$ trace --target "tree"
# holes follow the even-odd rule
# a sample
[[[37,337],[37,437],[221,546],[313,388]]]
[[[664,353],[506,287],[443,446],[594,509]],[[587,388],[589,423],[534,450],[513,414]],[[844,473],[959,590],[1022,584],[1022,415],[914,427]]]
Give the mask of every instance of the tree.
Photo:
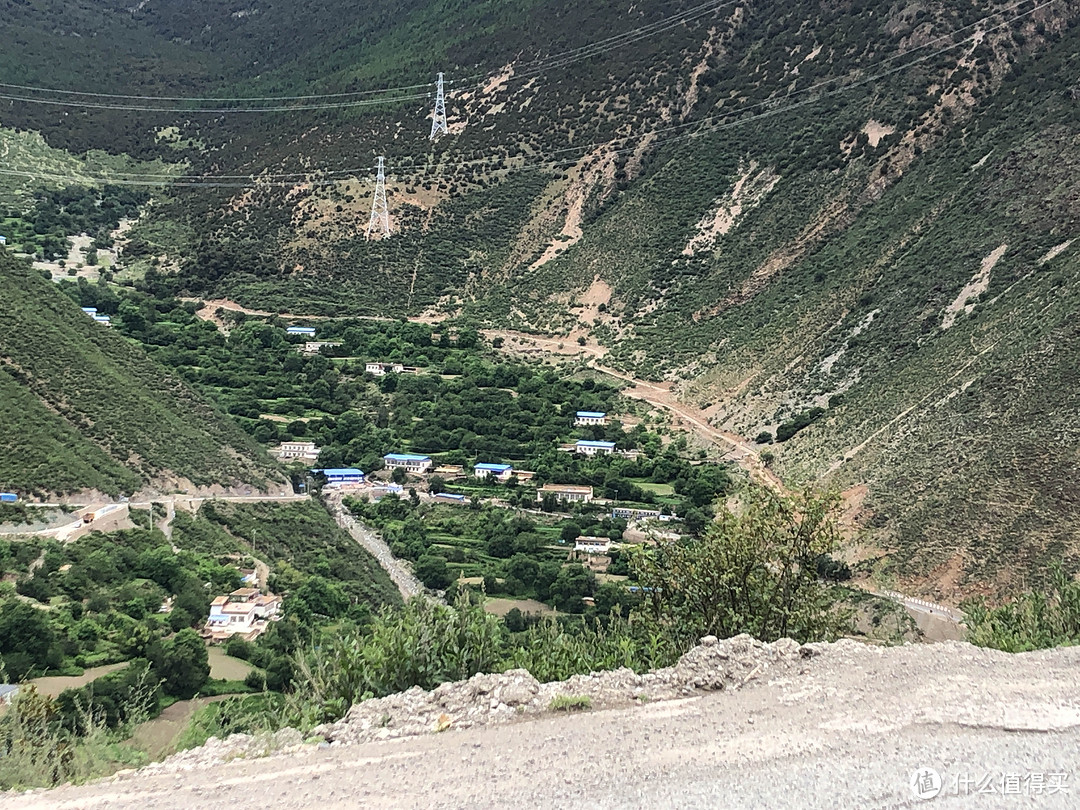
[[[506,570],[508,577],[512,577],[520,581],[527,586],[531,586],[535,581],[539,573],[540,564],[537,561],[521,553],[516,553],[509,559]]]
[[[429,486],[429,492],[434,495],[435,494],[441,493],[446,491],[446,480],[439,476],[432,476],[429,480],[428,484]]]
[[[448,568],[446,559],[438,555],[426,553],[417,560],[414,571],[417,577],[425,586],[434,590],[442,590],[448,587],[453,581]]]
[[[646,598],[640,613],[680,649],[689,649],[701,636],[712,635],[725,638],[745,632],[766,642],[789,636],[801,642],[834,639],[847,624],[847,617],[836,610],[829,588],[818,580],[816,563],[821,555],[829,553],[838,543],[835,516],[839,502],[838,496],[806,493],[791,498],[763,489],[744,492],[735,510],[724,509],[701,538],[663,545],[636,552],[632,564]]]
[[[331,582],[320,576],[311,576],[304,583],[290,598],[303,602],[313,614],[333,619],[342,616],[349,608],[349,599],[340,585]]]
[[[526,628],[524,617],[520,609],[515,607],[510,609],[504,617],[504,622],[509,632],[523,632]]]
[[[18,681],[36,669],[42,670],[59,665],[61,661],[60,650],[54,646],[55,638],[45,612],[22,601],[12,600],[0,605],[0,658],[6,666],[8,679]]]
[[[162,645],[163,653],[159,674],[164,678],[163,689],[167,694],[184,699],[192,698],[206,682],[210,673],[207,648],[195,630],[188,628],[181,631]]]
[[[560,538],[567,543],[572,543],[582,534],[581,529],[576,523],[568,522],[562,525],[560,532]]]
[[[395,467],[391,473],[391,480],[397,484],[404,484],[407,479],[407,474],[404,468],[400,467]]]

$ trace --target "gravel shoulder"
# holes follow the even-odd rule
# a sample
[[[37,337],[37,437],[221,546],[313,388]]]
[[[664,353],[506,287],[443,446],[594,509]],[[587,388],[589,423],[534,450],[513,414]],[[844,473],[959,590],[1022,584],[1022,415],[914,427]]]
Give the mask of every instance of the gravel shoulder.
[[[957,642],[885,648],[842,642],[831,645],[744,648],[738,655],[724,641],[698,657],[700,687],[661,678],[649,688],[683,691],[667,699],[570,714],[518,711],[498,722],[469,725],[467,715],[452,717],[415,735],[373,741],[358,731],[355,744],[300,745],[296,734],[285,752],[257,759],[219,744],[186,761],[179,759],[91,785],[0,798],[0,810],[213,808],[242,803],[284,808],[540,808],[723,807],[728,808],[1075,807],[1080,789],[1080,648],[1011,656]],[[1002,780],[1010,774],[1068,774],[1066,791],[1005,795]],[[926,803],[915,798],[909,784],[913,771],[931,767],[942,777],[941,795]],[[582,691],[589,676],[571,683],[538,687]],[[469,693],[469,682],[439,687],[445,694]],[[985,777],[998,786],[993,793],[977,792]],[[411,700],[430,700],[433,693],[413,693]],[[718,674],[710,681],[705,667],[711,661]],[[361,711],[353,724],[362,729]]]

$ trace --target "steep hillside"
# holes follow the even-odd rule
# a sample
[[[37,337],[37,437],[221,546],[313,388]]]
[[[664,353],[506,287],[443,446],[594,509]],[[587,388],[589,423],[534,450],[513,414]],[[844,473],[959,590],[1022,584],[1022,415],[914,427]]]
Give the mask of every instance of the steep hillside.
[[[706,408],[715,423],[767,444],[784,479],[845,487],[865,533],[852,540],[851,561],[951,597],[981,589],[1006,590],[1058,559],[1080,568],[1076,370],[1080,213],[1074,178],[1080,165],[1080,2],[1073,0],[918,2],[891,0],[599,3],[540,0],[342,4],[336,0],[256,0],[243,6],[91,3],[67,13],[47,0],[30,0],[2,22],[31,45],[79,27],[122,43],[91,87],[77,69],[93,50],[75,36],[70,63],[3,56],[6,82],[77,90],[85,96],[7,87],[4,112],[4,124],[40,130],[51,148],[127,153],[176,178],[151,204],[125,249],[128,267],[168,293],[234,300],[252,309],[314,314],[451,315],[469,323],[548,332],[606,345],[608,363],[638,376],[672,381],[679,396]],[[365,239],[377,155],[386,155],[392,238]],[[450,135],[430,143],[431,77],[447,72]],[[146,175],[121,158],[108,162],[112,182],[146,183]],[[85,161],[52,184],[86,184]]]
[[[196,485],[254,483],[277,477],[270,461],[248,437],[171,374],[148,360],[139,348],[95,322],[41,276],[0,249],[0,284],[4,291],[4,305],[0,313],[0,413],[4,427],[0,439],[0,485],[28,495],[93,489],[112,494],[130,493],[151,482],[167,485],[184,478]]]

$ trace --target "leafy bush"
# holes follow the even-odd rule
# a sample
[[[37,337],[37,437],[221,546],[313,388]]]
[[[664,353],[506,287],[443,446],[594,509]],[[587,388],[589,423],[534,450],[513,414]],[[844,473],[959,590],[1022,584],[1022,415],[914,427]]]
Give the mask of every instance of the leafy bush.
[[[723,511],[698,541],[678,541],[639,551],[631,562],[645,598],[641,611],[655,622],[657,630],[670,637],[674,647],[683,651],[704,635],[725,638],[745,632],[766,642],[789,636],[801,642],[831,640],[839,635],[847,619],[835,609],[833,596],[818,579],[817,560],[837,546],[839,537],[833,517],[839,501],[835,495],[817,496],[809,493],[790,498],[765,489],[745,490],[736,509]]]
[[[1050,586],[1045,590],[1031,590],[1010,601],[995,607],[989,607],[984,600],[972,600],[962,605],[968,630],[968,639],[972,644],[1013,652],[1080,644],[1080,582],[1072,579],[1058,563],[1052,568]]]

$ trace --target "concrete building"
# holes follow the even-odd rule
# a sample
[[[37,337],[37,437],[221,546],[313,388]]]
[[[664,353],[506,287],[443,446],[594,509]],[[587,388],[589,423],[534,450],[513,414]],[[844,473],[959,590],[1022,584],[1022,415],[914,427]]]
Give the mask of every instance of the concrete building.
[[[268,622],[280,619],[281,598],[272,594],[260,594],[256,588],[240,588],[225,596],[218,596],[212,601],[209,615],[202,634],[214,641],[223,641],[235,635],[239,635],[251,641],[266,630]]]
[[[579,536],[575,541],[574,552],[583,553],[590,555],[601,555],[606,554],[612,548],[612,543],[610,539],[605,537],[589,536]]]
[[[584,486],[553,484],[546,484],[538,489],[538,500],[542,501],[545,495],[551,494],[558,500],[564,502],[590,502],[593,498],[593,490],[591,486]]]
[[[577,411],[574,426],[607,425],[607,414],[603,412],[583,411]]]
[[[507,481],[513,474],[513,470],[512,465],[491,463],[479,463],[474,466],[473,473],[476,478],[493,479],[503,482]]]
[[[614,507],[611,512],[611,517],[615,519],[638,520],[650,518],[661,518],[661,510],[630,508],[632,507]]]
[[[606,455],[615,451],[615,442],[580,440],[576,442],[574,452],[587,456],[600,455]]]
[[[365,371],[375,376],[383,376],[388,373],[399,373],[414,372],[415,369],[406,367],[399,363],[366,362],[365,367]]]
[[[316,332],[315,328],[307,327],[290,326],[286,328],[286,334],[292,336],[315,337]]]
[[[312,471],[316,473],[322,473],[325,477],[328,484],[335,485],[351,485],[364,483],[365,479],[365,475],[361,470],[354,468],[330,468],[326,469],[317,469]]]
[[[465,494],[458,494],[441,492],[436,494],[432,497],[437,500],[445,501],[458,504],[465,504],[467,500]]]
[[[282,460],[298,460],[308,462],[312,462],[316,461],[321,450],[314,442],[307,442],[296,441],[292,442],[283,442],[277,450],[277,455]]]
[[[432,467],[432,462],[431,457],[412,454],[398,454],[392,453],[384,456],[383,459],[387,469],[403,468],[406,472],[416,474],[424,474]]]
[[[341,341],[310,341],[304,343],[302,347],[298,347],[298,351],[304,354],[311,355],[319,354],[323,347],[335,347],[343,345]]]

